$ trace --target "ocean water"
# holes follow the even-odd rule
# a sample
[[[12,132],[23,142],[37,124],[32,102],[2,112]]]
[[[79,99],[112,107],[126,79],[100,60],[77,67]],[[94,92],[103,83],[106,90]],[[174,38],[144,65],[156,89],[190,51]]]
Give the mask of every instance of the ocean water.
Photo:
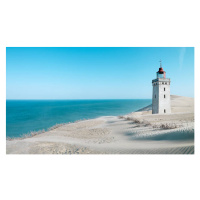
[[[33,131],[38,131],[44,129],[46,130],[55,124],[71,122],[84,119],[90,119],[102,116],[114,116],[123,115],[135,111],[151,104],[151,99],[135,99],[131,100],[6,100],[6,136],[11,138],[16,137],[20,137]]]

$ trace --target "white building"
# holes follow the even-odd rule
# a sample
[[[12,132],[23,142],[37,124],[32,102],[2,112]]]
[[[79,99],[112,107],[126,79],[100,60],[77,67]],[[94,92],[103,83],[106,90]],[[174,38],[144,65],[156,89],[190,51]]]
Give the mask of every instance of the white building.
[[[157,73],[157,78],[153,80],[152,81],[153,90],[152,101],[152,114],[158,114],[171,113],[170,93],[170,79],[168,78],[166,78],[166,72],[163,70],[162,65],[160,60],[160,67],[158,72]]]

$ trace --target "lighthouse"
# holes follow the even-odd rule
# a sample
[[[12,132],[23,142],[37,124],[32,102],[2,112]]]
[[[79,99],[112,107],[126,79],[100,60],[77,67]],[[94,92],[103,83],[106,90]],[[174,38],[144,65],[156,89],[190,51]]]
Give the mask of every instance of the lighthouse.
[[[159,70],[156,74],[157,78],[152,80],[153,91],[152,94],[152,114],[160,114],[171,113],[170,93],[170,79],[168,78],[166,78],[166,72],[163,70],[161,60],[160,62],[160,66]]]

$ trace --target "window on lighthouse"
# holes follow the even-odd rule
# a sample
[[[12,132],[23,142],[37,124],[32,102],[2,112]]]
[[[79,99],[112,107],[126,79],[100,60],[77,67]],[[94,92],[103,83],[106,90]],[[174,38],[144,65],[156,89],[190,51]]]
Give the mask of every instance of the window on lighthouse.
[[[165,92],[165,87],[164,90]]]
[[[165,99],[165,94],[164,97]]]

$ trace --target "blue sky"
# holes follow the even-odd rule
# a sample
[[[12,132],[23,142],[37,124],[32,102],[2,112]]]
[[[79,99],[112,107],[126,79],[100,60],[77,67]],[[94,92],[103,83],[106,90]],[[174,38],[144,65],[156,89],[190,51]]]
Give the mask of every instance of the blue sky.
[[[166,77],[171,79],[171,94],[179,95],[183,96],[194,97],[194,48],[190,47],[161,47],[94,47],[66,47],[40,48],[6,47],[6,83],[7,99],[143,99],[152,97],[152,87],[151,83],[152,79],[156,78],[156,73],[159,68],[159,61],[161,58],[163,68],[166,72]]]

